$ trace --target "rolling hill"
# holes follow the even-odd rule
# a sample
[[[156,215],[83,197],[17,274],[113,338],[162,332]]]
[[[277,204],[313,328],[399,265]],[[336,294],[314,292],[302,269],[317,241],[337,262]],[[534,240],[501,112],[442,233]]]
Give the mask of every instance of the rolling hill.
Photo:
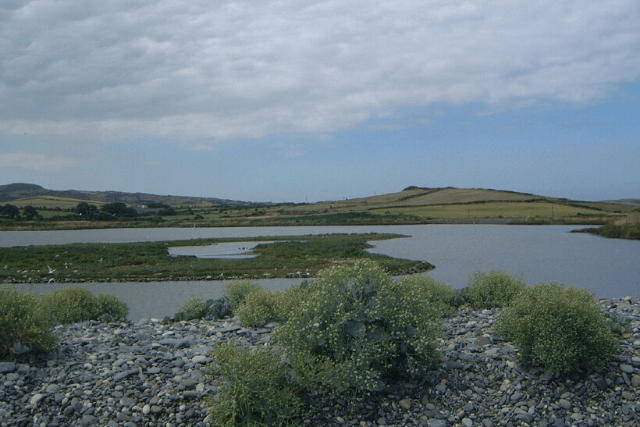
[[[107,191],[103,192],[71,190],[62,191],[48,190],[36,184],[11,184],[0,186],[0,204],[10,203],[19,207],[32,206],[37,208],[41,221],[17,223],[13,220],[5,218],[0,219],[2,229],[25,227],[58,228],[80,227],[84,228],[118,226],[212,227],[245,226],[358,225],[441,224],[450,223],[475,224],[579,224],[600,225],[622,220],[639,207],[629,200],[596,202],[578,201],[503,190],[452,187],[432,188],[410,186],[398,192],[367,197],[312,203],[256,203],[210,198]],[[170,214],[154,215],[147,213],[131,222],[80,221],[72,212],[80,201],[100,206],[107,203],[120,202],[136,208],[153,203],[161,203],[175,208]]]
[[[223,199],[166,195],[158,195],[143,193],[133,193],[109,191],[50,190],[34,184],[14,183],[0,186],[0,203],[9,203],[21,206],[28,205],[66,208],[77,205],[80,201],[99,205],[107,203],[120,202],[134,206],[147,205],[153,203],[163,203],[170,206],[226,206],[230,207],[237,206],[257,206],[261,204]]]

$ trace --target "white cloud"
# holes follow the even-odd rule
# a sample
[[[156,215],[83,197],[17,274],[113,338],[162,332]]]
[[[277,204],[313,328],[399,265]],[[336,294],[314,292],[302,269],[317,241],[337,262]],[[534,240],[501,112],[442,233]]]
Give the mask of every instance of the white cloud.
[[[551,101],[586,104],[608,96],[620,84],[640,77],[640,10],[636,0],[510,2],[498,0],[454,1],[449,0],[345,1],[285,0],[273,3],[260,0],[231,1],[123,0],[43,0],[26,2],[22,8],[0,10],[0,118],[0,129],[5,132],[26,128],[38,132],[70,133],[89,125],[112,138],[139,134],[217,140],[260,137],[281,132],[308,132],[324,134],[356,124],[372,117],[386,117],[404,109],[439,103],[453,104],[484,103],[492,110]]]
[[[78,163],[75,159],[58,155],[51,155],[44,153],[14,152],[0,153],[0,168],[7,169],[16,168],[30,171],[43,172],[57,172],[63,170],[69,169],[78,165]]]

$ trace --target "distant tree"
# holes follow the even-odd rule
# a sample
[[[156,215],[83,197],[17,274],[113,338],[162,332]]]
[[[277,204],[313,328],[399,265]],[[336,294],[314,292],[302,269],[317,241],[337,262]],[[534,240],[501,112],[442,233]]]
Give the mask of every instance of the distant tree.
[[[167,208],[160,209],[157,214],[160,216],[172,216],[177,214],[177,211],[172,207],[165,207]]]
[[[41,219],[41,217],[38,213],[37,209],[34,207],[30,205],[23,207],[23,214],[25,218],[25,219],[29,221],[35,219],[33,218],[40,219]]]
[[[128,207],[124,203],[120,202],[115,202],[103,205],[100,210],[105,213],[110,214],[116,217],[135,217],[137,214],[134,208]]]
[[[113,215],[106,212],[100,211],[98,211],[93,217],[94,220],[103,221],[107,221],[114,220],[115,217]]]
[[[75,212],[84,219],[89,220],[93,218],[98,209],[97,206],[89,204],[90,203],[84,202],[79,202],[75,209]]]
[[[5,204],[5,205],[1,207],[1,211],[0,213],[2,216],[6,216],[13,219],[18,217],[20,213],[19,209],[17,206],[9,204]]]

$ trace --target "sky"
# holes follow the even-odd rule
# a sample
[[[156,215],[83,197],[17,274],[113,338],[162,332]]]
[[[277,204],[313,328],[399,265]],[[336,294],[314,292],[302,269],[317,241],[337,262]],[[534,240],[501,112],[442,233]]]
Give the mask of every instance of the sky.
[[[139,192],[267,202],[316,202],[397,192],[409,186],[429,187],[490,188],[589,201],[640,197],[640,3],[636,0],[547,0],[529,1],[497,0],[337,0],[319,1],[297,0],[109,0],[1,0],[0,5],[0,184],[33,183],[49,189]]]

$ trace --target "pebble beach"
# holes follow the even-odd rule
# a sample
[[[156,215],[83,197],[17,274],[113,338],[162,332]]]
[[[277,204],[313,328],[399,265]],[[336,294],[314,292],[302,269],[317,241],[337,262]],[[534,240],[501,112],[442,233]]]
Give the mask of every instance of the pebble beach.
[[[445,319],[441,364],[428,384],[408,383],[393,384],[384,392],[356,402],[318,397],[307,414],[298,421],[301,426],[468,426],[640,426],[640,298],[627,297],[619,300],[600,300],[603,311],[629,319],[633,329],[621,339],[618,355],[600,372],[586,376],[553,376],[537,370],[525,369],[517,364],[518,350],[495,333],[492,326],[500,311],[463,309]],[[206,373],[211,347],[233,339],[249,345],[269,345],[271,328],[245,328],[234,319],[219,321],[204,320],[164,324],[156,319],[142,319],[138,322],[116,323],[88,322],[58,327],[59,346],[44,359],[31,364],[0,362],[0,426],[97,426],[154,427],[211,426],[206,400],[214,397],[219,387]]]

